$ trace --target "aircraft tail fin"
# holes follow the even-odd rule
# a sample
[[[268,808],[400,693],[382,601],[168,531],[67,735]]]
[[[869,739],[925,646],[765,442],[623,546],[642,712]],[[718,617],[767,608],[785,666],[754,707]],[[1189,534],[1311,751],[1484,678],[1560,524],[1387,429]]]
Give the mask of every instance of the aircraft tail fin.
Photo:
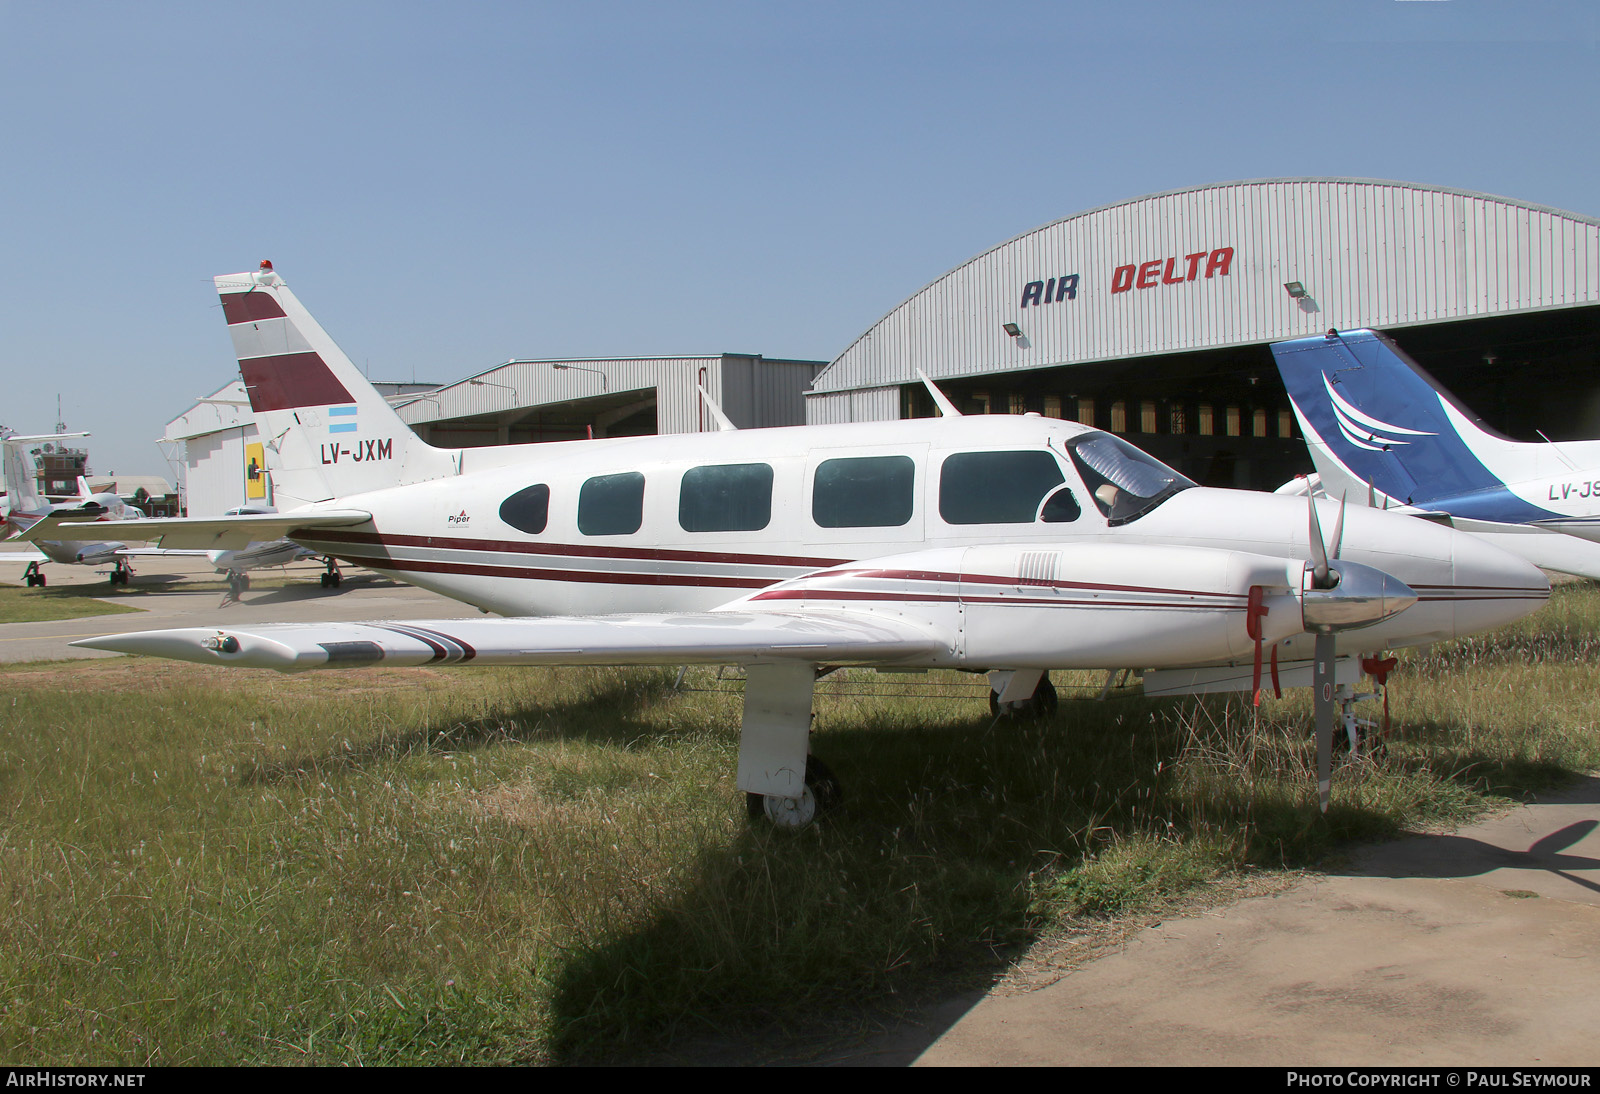
[[[39,435],[21,435],[0,426],[0,446],[3,450],[3,467],[8,493],[8,511],[17,514],[37,512],[47,507],[49,503],[37,491],[37,461],[33,454],[34,449],[43,444],[90,436],[85,432]]]
[[[1450,506],[1450,512],[1471,517],[1471,498],[1496,499],[1497,516],[1486,519],[1505,519],[1506,483],[1489,468],[1508,449],[1524,447],[1489,430],[1383,334],[1369,330],[1351,330],[1274,344],[1271,348],[1325,488],[1330,496],[1367,497],[1373,490],[1402,504],[1428,508]]]
[[[268,461],[281,509],[344,497],[382,488],[448,476],[460,465],[457,451],[432,448],[415,435],[303,306],[267,262],[254,272],[219,276],[215,280],[259,433],[269,452]]]

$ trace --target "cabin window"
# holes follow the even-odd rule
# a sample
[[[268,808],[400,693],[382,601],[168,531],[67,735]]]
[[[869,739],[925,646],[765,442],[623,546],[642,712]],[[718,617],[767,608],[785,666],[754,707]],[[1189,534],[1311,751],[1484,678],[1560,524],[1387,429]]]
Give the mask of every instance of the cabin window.
[[[814,476],[813,518],[817,526],[831,528],[860,527],[896,527],[906,525],[912,517],[915,464],[911,458],[903,455],[826,459],[817,468]]]
[[[680,489],[679,524],[688,532],[749,531],[764,529],[770,521],[774,469],[763,463],[711,465],[692,468],[684,473]]]
[[[1039,518],[1043,523],[1069,523],[1078,519],[1081,514],[1081,508],[1070,488],[1062,486],[1049,497],[1041,508]]]
[[[545,483],[524,488],[505,499],[499,509],[500,519],[508,525],[529,534],[542,534],[547,527],[548,519],[549,487]]]
[[[1048,451],[1012,451],[956,453],[945,459],[941,470],[939,500],[940,515],[945,522],[954,525],[1005,523],[1031,523],[1040,517],[1041,502],[1066,480],[1056,460]]]
[[[625,535],[637,532],[641,526],[644,485],[644,476],[639,473],[621,473],[590,478],[583,485],[579,494],[578,517],[579,532],[586,535]]]

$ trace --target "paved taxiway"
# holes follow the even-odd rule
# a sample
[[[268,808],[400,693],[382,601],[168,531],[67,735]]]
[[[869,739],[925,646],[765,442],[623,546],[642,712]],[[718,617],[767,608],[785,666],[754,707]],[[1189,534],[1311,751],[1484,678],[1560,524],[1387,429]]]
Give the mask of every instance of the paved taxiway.
[[[132,584],[125,588],[111,588],[106,578],[88,567],[45,564],[49,588],[90,585],[104,588],[103,599],[136,607],[141,611],[73,619],[0,625],[0,662],[31,661],[120,655],[75,648],[68,643],[78,638],[161,628],[307,620],[332,621],[459,618],[478,614],[469,606],[358,568],[344,567],[344,583],[337,589],[323,589],[319,583],[320,563],[304,563],[254,572],[252,579],[258,585],[232,600],[204,557],[177,556],[138,559]],[[19,584],[24,564],[5,559],[0,547],[0,581]],[[289,578],[289,584],[277,586],[277,578]]]
[[[1363,850],[1350,867],[1278,892],[1145,929],[1117,951],[1060,974],[1033,978],[1033,991],[1008,984],[986,995],[959,999],[835,1062],[894,1065],[1110,1064],[1377,1065],[1597,1065],[1600,1050],[1600,780],[1588,779],[1566,792],[1450,835],[1419,836]],[[107,589],[107,599],[136,603],[144,612],[45,623],[0,625],[0,661],[108,655],[68,647],[73,637],[152,628],[285,620],[454,618],[474,613],[458,603],[352,568],[339,591],[319,588],[315,564],[290,567],[291,586],[250,590],[230,604],[202,559],[144,560],[128,592]],[[48,566],[51,585],[107,582],[83,567]]]

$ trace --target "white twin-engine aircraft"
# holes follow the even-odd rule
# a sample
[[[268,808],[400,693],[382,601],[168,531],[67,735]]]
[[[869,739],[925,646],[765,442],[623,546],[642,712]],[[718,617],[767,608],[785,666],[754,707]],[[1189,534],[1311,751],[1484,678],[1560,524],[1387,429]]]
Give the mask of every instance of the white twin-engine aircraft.
[[[405,622],[270,624],[115,635],[76,643],[91,648],[291,671],[376,664],[740,664],[748,670],[737,784],[778,825],[806,824],[832,779],[808,754],[814,680],[839,665],[987,671],[998,707],[1052,704],[1048,669],[1138,669],[1152,695],[1259,688],[1265,651],[1277,682],[1318,685],[1319,794],[1326,809],[1335,705],[1352,700],[1359,654],[1444,640],[1514,621],[1547,600],[1548,582],[1531,564],[1451,529],[1364,508],[1337,514],[1331,547],[1323,544],[1316,504],[1262,493],[1201,488],[1112,434],[1037,416],[962,416],[940,395],[943,418],[446,450],[429,447],[405,426],[266,263],[260,271],[216,279],[261,437],[267,440],[281,510],[270,516],[168,521],[126,526],[172,546],[221,546],[287,535],[310,549],[402,579],[505,618]]]

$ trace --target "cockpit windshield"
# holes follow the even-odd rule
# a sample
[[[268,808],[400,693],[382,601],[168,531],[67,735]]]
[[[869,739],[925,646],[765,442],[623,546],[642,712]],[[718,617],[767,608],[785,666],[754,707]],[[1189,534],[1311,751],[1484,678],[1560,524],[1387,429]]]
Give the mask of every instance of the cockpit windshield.
[[[1111,525],[1121,525],[1137,519],[1173,495],[1196,484],[1122,439],[1104,432],[1092,432],[1067,442],[1067,448],[1092,497]]]

